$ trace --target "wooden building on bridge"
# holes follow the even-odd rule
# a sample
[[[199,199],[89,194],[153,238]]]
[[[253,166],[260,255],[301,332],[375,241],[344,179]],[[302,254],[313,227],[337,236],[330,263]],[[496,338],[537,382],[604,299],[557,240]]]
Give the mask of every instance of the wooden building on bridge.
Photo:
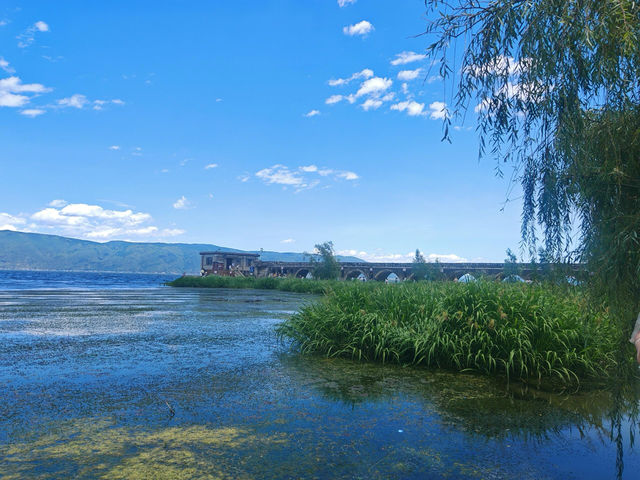
[[[255,267],[259,257],[259,254],[240,252],[213,251],[209,252],[200,252],[201,258],[201,268],[200,272],[203,277],[210,274],[227,276],[236,276],[253,275]]]

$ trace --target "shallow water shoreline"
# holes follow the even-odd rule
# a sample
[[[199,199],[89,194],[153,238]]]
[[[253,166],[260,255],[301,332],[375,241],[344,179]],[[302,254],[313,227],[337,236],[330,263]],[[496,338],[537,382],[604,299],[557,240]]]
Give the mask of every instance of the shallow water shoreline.
[[[284,292],[230,289],[174,289],[160,287],[98,290],[0,291],[0,413],[0,468],[3,478],[148,478],[152,473],[158,478],[440,478],[612,478],[615,474],[617,445],[609,440],[612,425],[607,414],[615,404],[612,394],[601,389],[564,396],[505,386],[501,380],[475,375],[294,354],[274,330],[304,304],[319,297]],[[640,466],[627,434],[630,426],[632,398],[621,404],[625,473],[633,474]]]

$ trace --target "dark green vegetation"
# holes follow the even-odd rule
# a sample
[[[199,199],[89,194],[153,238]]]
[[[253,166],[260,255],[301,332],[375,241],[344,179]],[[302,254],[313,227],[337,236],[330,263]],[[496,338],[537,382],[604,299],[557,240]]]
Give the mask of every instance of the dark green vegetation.
[[[333,242],[329,241],[315,245],[316,255],[309,258],[314,266],[313,273],[313,277],[320,280],[334,280],[338,278],[340,274],[340,267],[335,255],[334,250]]]
[[[625,343],[640,305],[640,27],[640,3],[633,0],[499,0],[490,2],[426,0],[426,5],[433,15],[425,33],[431,38],[430,54],[440,61],[440,74],[449,82],[458,84],[449,102],[452,106],[451,116],[445,120],[445,139],[452,119],[462,120],[471,107],[479,113],[480,153],[490,152],[498,161],[497,170],[513,167],[512,179],[521,182],[524,201],[522,235],[533,257],[538,236],[543,236],[546,256],[554,261],[570,255],[587,264],[592,275],[589,284],[598,303],[604,302],[619,325],[619,342]],[[581,239],[571,238],[580,229]]]
[[[417,280],[428,280],[430,281],[443,280],[444,276],[440,270],[439,265],[439,260],[437,259],[433,262],[428,263],[418,248],[416,249],[414,257],[412,261],[412,270],[413,278]]]
[[[541,380],[563,386],[575,384],[584,379],[601,379],[613,373],[617,366],[614,354],[618,345],[615,326],[605,311],[591,309],[584,292],[578,289],[547,284],[536,285],[483,282],[460,284],[449,282],[424,282],[389,285],[374,283],[305,280],[289,278],[239,278],[210,276],[205,278],[183,277],[171,282],[170,286],[181,287],[272,289],[291,292],[326,294],[319,301],[305,307],[279,327],[280,335],[290,338],[299,351],[362,360],[431,366],[491,374],[502,374],[511,379]]]
[[[0,231],[0,270],[52,270],[97,271],[143,273],[178,273],[189,272],[194,273],[200,271],[200,259],[199,252],[216,250],[227,251],[241,251],[234,249],[207,244],[138,243],[119,241],[101,243],[75,239],[58,236],[8,231]],[[301,253],[284,253],[264,251],[258,252],[264,261],[305,261],[306,257]],[[337,257],[343,261],[361,261],[354,257]]]
[[[580,379],[599,379],[611,374],[616,367],[614,353],[617,348],[615,326],[604,312],[589,309],[582,293],[545,285],[532,286],[483,282],[464,284],[432,282],[396,285],[365,284],[354,282],[327,289],[327,294],[321,301],[305,307],[279,327],[279,334],[292,339],[301,352],[403,364],[413,364],[474,371],[486,374],[503,374],[510,378],[543,380],[563,385],[578,383]]]
[[[290,278],[276,278],[268,277],[264,278],[244,277],[231,277],[215,276],[213,275],[205,277],[185,276],[168,283],[169,286],[176,287],[207,288],[224,288],[247,289],[278,290],[299,293],[324,294],[334,289],[342,287],[346,283],[335,281],[313,280]]]

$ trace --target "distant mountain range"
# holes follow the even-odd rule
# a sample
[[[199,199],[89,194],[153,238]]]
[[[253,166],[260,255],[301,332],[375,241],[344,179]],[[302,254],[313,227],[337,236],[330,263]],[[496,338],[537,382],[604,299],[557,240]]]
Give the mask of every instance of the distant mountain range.
[[[200,251],[216,251],[214,250],[240,252],[240,250],[210,244],[152,243],[140,243],[120,241],[101,243],[52,235],[7,231],[0,231],[0,270],[51,270],[74,271],[99,271],[145,273],[197,273],[200,269]],[[250,253],[260,253],[262,261],[283,261],[288,262],[305,261],[303,253],[263,251],[254,251]],[[363,261],[355,257],[338,256],[338,261]]]

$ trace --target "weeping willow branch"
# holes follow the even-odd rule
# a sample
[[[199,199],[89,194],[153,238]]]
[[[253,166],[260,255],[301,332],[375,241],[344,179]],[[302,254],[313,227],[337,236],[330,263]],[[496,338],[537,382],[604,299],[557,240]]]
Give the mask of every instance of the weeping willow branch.
[[[631,325],[639,306],[640,284],[640,139],[640,2],[629,0],[433,0],[425,2],[430,20],[423,35],[431,41],[426,51],[440,66],[440,75],[455,86],[447,99],[452,121],[461,120],[471,109],[478,115],[479,155],[495,157],[498,173],[504,168],[514,168],[523,190],[522,240],[534,257],[539,239],[543,241],[546,254],[554,258],[576,257],[589,263],[595,297],[614,310],[623,330]],[[445,124],[445,138],[449,138],[448,124]]]

